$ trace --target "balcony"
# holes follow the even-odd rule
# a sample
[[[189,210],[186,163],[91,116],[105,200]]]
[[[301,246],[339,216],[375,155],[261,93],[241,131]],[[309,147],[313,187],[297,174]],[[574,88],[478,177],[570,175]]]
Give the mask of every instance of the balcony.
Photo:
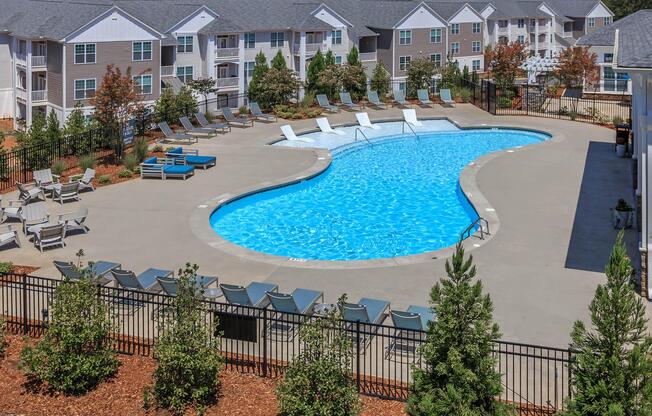
[[[23,52],[17,52],[16,55],[16,60],[20,62],[25,63],[26,61],[26,54]]]
[[[327,52],[327,47],[321,42],[317,43],[307,43],[306,46],[306,54],[309,55],[314,55],[319,49],[323,53]],[[294,47],[294,54],[300,54],[300,44],[295,44]]]
[[[174,66],[161,66],[161,77],[172,77],[175,75],[174,72]]]
[[[239,55],[239,48],[217,48],[216,47],[215,52],[216,59],[228,59],[232,58],[240,56]]]
[[[216,82],[217,88],[237,88],[239,83],[239,78],[237,77],[228,77],[224,78],[217,78]]]
[[[47,101],[47,90],[35,90],[37,91],[32,91],[32,102],[35,103],[33,102]]]
[[[375,51],[373,52],[365,52],[359,53],[360,61],[376,61],[377,59],[377,52]]]
[[[31,62],[32,68],[45,68],[47,65],[47,57],[45,56],[34,56],[34,54],[31,58]]]

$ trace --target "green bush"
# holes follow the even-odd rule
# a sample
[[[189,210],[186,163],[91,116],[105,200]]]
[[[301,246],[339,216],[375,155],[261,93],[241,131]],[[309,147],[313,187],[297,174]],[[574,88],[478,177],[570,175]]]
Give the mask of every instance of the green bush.
[[[460,94],[459,94],[462,101],[466,103],[470,101],[471,97],[471,91],[467,88],[461,88],[460,90]]]
[[[276,391],[280,413],[289,416],[312,415],[357,415],[360,411],[360,401],[350,368],[352,352],[351,340],[346,335],[344,324],[339,313],[334,312],[326,318],[309,322],[302,326],[299,333],[300,342],[304,348],[290,365]],[[347,300],[343,296],[340,300],[340,305]]]
[[[135,154],[131,153],[124,156],[122,162],[126,169],[132,171],[138,166],[140,162]]]
[[[245,106],[240,106],[238,109],[239,114],[244,116],[245,115],[249,114],[247,113],[249,112],[247,107]]]
[[[11,262],[0,262],[0,273],[11,273],[13,269],[13,263]]]
[[[140,163],[147,158],[148,152],[148,144],[146,140],[141,138],[136,140],[135,139],[133,153],[136,158],[138,163]]]
[[[92,154],[88,154],[81,157],[80,156],[79,163],[79,167],[83,170],[89,169],[93,169],[96,163],[96,159]]]
[[[59,159],[57,159],[52,163],[51,170],[54,175],[56,175],[61,176],[63,173],[65,169],[65,164],[63,160]]]
[[[101,175],[98,179],[98,183],[102,185],[106,185],[112,183],[112,179],[110,175]]]
[[[118,177],[123,178],[129,178],[133,177],[134,173],[132,170],[125,168],[118,173]]]
[[[162,145],[158,144],[157,144],[153,147],[152,151],[156,153],[158,153],[163,152],[163,148]]]
[[[73,395],[85,393],[115,374],[119,365],[116,354],[111,347],[112,319],[105,305],[97,295],[97,288],[90,278],[84,277],[77,281],[67,281],[59,285],[55,290],[50,309],[50,320],[48,330],[36,346],[27,345],[21,353],[21,367],[31,382],[46,383],[54,390]]]
[[[614,116],[612,120],[613,125],[616,126],[623,123],[623,121],[622,117],[618,116]]]
[[[155,345],[154,359],[157,365],[153,375],[154,385],[151,392],[158,406],[169,410],[176,414],[184,414],[187,408],[193,406],[201,415],[207,406],[216,400],[219,383],[218,376],[223,364],[223,359],[219,354],[220,339],[213,336],[215,326],[207,324],[205,314],[210,312],[205,310],[203,302],[203,287],[199,290],[193,282],[198,266],[186,264],[185,269],[179,271],[178,292],[169,311],[169,319],[163,319],[160,328],[162,335]],[[150,391],[145,391],[145,397],[149,403]]]
[[[274,112],[278,117],[286,119],[294,119],[313,118],[321,115],[322,111],[320,108],[314,108],[299,106],[293,106],[282,104],[274,106]]]
[[[498,107],[501,108],[511,108],[512,106],[512,101],[511,97],[505,96],[500,96],[497,101],[498,103]]]
[[[209,123],[213,123],[215,117],[213,113],[209,111],[206,111],[205,113],[205,117]]]

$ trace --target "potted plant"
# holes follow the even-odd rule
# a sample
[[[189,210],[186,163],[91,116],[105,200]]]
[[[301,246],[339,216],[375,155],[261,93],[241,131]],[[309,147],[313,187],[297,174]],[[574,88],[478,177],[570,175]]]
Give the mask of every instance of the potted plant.
[[[621,198],[618,202],[615,208],[612,209],[612,221],[615,229],[620,229],[631,228],[633,221],[633,209],[625,200]]]

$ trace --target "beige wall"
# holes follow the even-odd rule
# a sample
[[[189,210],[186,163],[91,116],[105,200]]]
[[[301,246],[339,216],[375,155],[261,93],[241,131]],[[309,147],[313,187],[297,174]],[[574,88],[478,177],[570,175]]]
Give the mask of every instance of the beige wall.
[[[154,100],[158,98],[160,87],[160,52],[159,41],[152,41],[152,61],[132,61],[132,41],[123,42],[96,43],[96,64],[74,64],[74,44],[66,44],[66,104],[69,108],[74,106],[74,79],[96,78],[96,88],[100,87],[102,78],[106,71],[107,65],[112,64],[124,72],[130,67],[132,76],[152,74],[152,94],[141,96],[145,100]],[[91,105],[85,100],[83,105]]]

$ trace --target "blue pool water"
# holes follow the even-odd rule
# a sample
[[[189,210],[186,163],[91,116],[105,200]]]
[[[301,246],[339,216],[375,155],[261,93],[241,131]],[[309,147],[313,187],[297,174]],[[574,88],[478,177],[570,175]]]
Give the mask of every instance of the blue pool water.
[[[487,153],[518,146],[523,146],[546,140],[548,136],[528,131],[493,129],[421,133],[418,138],[401,136],[374,140],[371,145],[358,143],[337,149],[333,152],[333,162],[325,172],[311,180],[251,195],[228,204],[213,212],[210,218],[210,226],[226,240],[253,250],[274,255],[313,260],[360,260],[395,257],[432,251],[455,244],[461,233],[478,215],[461,191],[458,181],[460,173],[468,163]]]

